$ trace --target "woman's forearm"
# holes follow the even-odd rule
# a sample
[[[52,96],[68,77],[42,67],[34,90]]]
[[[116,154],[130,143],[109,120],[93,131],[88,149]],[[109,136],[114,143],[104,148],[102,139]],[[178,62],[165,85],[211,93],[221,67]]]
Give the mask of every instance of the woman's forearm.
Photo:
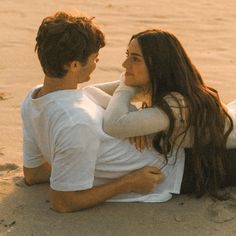
[[[101,83],[92,85],[84,87],[83,89],[91,100],[92,100],[98,105],[104,108],[104,110],[107,106],[115,90],[118,86],[120,82],[121,81],[111,81],[113,82]]]
[[[112,96],[115,90],[116,90],[120,83],[120,80],[118,80],[109,82],[94,84],[93,86],[99,89]]]
[[[158,132],[164,130],[168,129],[169,124],[169,120],[167,115],[161,110],[157,108],[149,108],[137,111],[131,112],[129,111],[130,101],[136,92],[135,88],[121,85],[116,91],[112,97],[105,112],[104,116],[104,120],[103,127],[104,131],[110,135],[120,138],[124,138],[145,135]]]
[[[86,92],[87,95],[93,102],[102,107],[105,109],[107,106],[111,98],[111,96],[107,93],[96,87],[93,86],[89,86],[82,89]]]

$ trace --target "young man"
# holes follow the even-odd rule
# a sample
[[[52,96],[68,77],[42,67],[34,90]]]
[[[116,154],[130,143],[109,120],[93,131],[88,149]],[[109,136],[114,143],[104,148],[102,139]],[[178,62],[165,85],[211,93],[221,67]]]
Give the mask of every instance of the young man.
[[[45,18],[39,28],[36,40],[36,50],[45,76],[43,86],[38,86],[30,91],[23,102],[21,110],[23,125],[23,159],[25,180],[28,185],[36,184],[50,181],[52,204],[53,209],[59,212],[71,212],[91,207],[110,199],[114,201],[147,201],[152,202],[165,201],[171,198],[171,193],[179,193],[183,173],[184,161],[184,155],[176,161],[175,165],[171,165],[171,157],[168,165],[163,168],[161,173],[159,169],[163,164],[163,159],[161,155],[152,150],[146,150],[142,153],[138,151],[125,139],[116,139],[104,133],[102,129],[102,122],[104,109],[90,99],[85,89],[76,89],[78,85],[90,79],[90,75],[97,65],[99,49],[105,45],[103,34],[90,18],[70,15],[64,12],[58,12],[53,16]]]

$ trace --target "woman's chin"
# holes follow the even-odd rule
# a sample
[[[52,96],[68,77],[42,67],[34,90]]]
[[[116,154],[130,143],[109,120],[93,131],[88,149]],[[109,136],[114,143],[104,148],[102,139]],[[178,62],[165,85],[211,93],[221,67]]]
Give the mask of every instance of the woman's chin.
[[[125,85],[130,86],[134,86],[134,84],[132,83],[133,82],[128,79],[126,77],[124,81]]]

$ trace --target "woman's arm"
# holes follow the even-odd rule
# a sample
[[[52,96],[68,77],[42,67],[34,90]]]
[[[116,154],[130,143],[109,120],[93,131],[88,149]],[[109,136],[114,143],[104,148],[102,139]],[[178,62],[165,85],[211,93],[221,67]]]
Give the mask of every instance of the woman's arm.
[[[93,87],[95,87],[110,95],[111,96],[112,96],[115,90],[116,90],[120,83],[120,80],[115,80],[117,81],[113,81],[104,83],[94,84]]]
[[[145,135],[158,132],[160,131],[167,130],[169,126],[169,121],[168,117],[161,109],[155,108],[147,108],[142,110],[131,112],[129,110],[130,102],[133,96],[136,94],[137,90],[136,88],[127,86],[122,83],[118,88],[113,95],[107,108],[104,115],[104,131],[110,135],[120,138],[132,137],[137,136]]]
[[[91,99],[98,105],[104,108],[104,110],[107,106],[115,90],[118,86],[120,82],[119,79],[118,81],[114,81],[105,83],[96,84],[85,87],[83,89],[90,98]]]

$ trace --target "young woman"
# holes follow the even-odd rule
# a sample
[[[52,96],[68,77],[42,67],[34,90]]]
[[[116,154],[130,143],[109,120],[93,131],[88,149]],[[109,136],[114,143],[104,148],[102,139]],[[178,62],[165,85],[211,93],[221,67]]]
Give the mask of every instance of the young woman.
[[[195,192],[198,197],[207,192],[216,197],[221,198],[218,189],[223,186],[236,185],[236,149],[225,150],[228,148],[236,148],[236,100],[227,106],[222,103],[216,90],[206,85],[198,71],[191,61],[178,39],[171,33],[161,30],[154,29],[145,31],[132,36],[128,46],[127,57],[123,64],[126,71],[119,85],[107,106],[109,99],[102,102],[106,110],[104,118],[104,131],[111,135],[119,138],[136,137],[131,140],[136,141],[136,146],[142,148],[149,145],[148,140],[145,135],[151,134],[153,147],[164,155],[168,164],[168,154],[177,148],[185,148],[185,168],[181,191],[183,193]],[[130,112],[131,99],[138,94],[142,94],[143,109]],[[118,84],[116,82],[99,87],[111,94]],[[94,99],[100,100],[99,96]]]

